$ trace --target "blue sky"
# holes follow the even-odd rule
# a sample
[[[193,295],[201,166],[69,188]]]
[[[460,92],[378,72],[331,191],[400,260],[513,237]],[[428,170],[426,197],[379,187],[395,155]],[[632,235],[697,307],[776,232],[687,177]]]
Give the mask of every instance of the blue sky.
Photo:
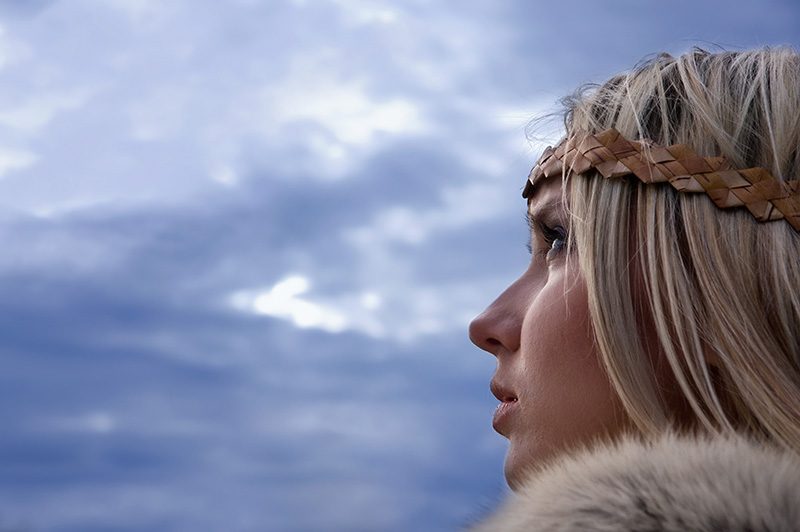
[[[495,362],[468,342],[466,324],[526,267],[523,181],[543,145],[558,138],[557,125],[545,124],[534,141],[526,140],[525,125],[583,82],[602,80],[657,52],[681,53],[694,45],[718,44],[733,49],[785,43],[800,47],[800,5],[792,0],[678,2],[630,1],[538,3],[518,1],[244,0],[0,0],[0,330],[0,528],[28,527],[32,531],[455,531],[493,507],[506,492],[501,469],[506,444],[489,426],[495,402],[487,388]]]

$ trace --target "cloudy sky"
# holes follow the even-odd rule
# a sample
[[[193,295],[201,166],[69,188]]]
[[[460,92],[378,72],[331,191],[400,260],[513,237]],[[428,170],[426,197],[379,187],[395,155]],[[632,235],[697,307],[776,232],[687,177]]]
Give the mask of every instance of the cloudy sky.
[[[489,511],[506,492],[501,470],[506,444],[489,426],[495,402],[487,388],[495,362],[467,341],[467,322],[524,269],[527,259],[522,183],[539,150],[559,132],[546,124],[533,142],[526,139],[525,124],[584,81],[602,81],[656,52],[679,53],[699,44],[738,48],[785,43],[800,47],[800,4],[793,0],[531,2],[518,0],[1,0],[0,7],[0,406],[0,529],[43,531],[454,531]]]

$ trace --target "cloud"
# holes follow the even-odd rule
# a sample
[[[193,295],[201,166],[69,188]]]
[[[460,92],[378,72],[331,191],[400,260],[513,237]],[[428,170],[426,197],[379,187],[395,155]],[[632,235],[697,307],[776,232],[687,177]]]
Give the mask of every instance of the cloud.
[[[50,421],[49,428],[57,428],[61,430],[70,431],[88,432],[98,434],[107,434],[113,431],[116,427],[117,423],[114,417],[109,413],[102,411],[95,411],[80,416],[68,417],[57,420]]]
[[[109,9],[117,10],[125,15],[131,23],[144,28],[153,28],[162,25],[179,14],[177,6],[164,3],[152,0],[89,0],[89,4],[101,5]]]
[[[43,10],[58,0],[29,0],[25,2],[20,2],[13,0],[2,0],[0,3],[0,11],[6,15],[26,17],[32,17],[39,14]]]
[[[368,220],[363,226],[345,230],[343,236],[344,240],[364,250],[394,242],[416,245],[422,244],[434,233],[444,231],[455,231],[506,213],[502,210],[507,204],[508,195],[491,182],[477,183],[467,183],[462,186],[447,188],[441,191],[441,204],[435,208],[418,210],[402,206],[391,207],[378,212],[373,220]]]
[[[36,154],[30,151],[9,149],[0,147],[0,177],[12,170],[25,168],[35,163],[38,158]]]
[[[269,115],[277,127],[292,121],[309,120],[319,123],[331,132],[338,142],[348,145],[361,145],[369,143],[377,133],[410,134],[422,132],[424,127],[420,112],[412,101],[396,98],[381,102],[369,97],[357,82],[338,82],[325,75],[318,65],[298,67],[266,94],[269,103]],[[325,57],[314,58],[313,63],[324,63]]]
[[[79,88],[79,89],[55,91],[48,93],[39,94],[22,102],[15,102],[0,110],[0,123],[14,130],[18,133],[29,136],[35,134],[48,124],[52,119],[60,113],[77,109],[84,105],[96,91],[96,89]]]
[[[389,529],[446,528],[469,513],[468,495],[455,495],[470,483],[423,496],[417,488],[418,474],[435,479],[458,463],[477,463],[458,478],[484,475],[503,444],[472,446],[473,432],[486,434],[490,408],[483,400],[491,357],[479,356],[477,367],[460,344],[443,338],[417,346],[418,353],[353,334],[312,334],[275,320],[266,323],[196,306],[196,301],[172,301],[176,293],[165,289],[136,299],[130,290],[103,276],[70,277],[60,280],[30,274],[14,279],[4,276],[2,316],[14,307],[17,321],[37,316],[37,327],[29,330],[3,320],[4,397],[29,398],[3,414],[8,434],[3,454],[15,464],[0,486],[12,520],[26,515],[32,528],[74,526],[89,530],[107,528],[122,520],[143,527],[163,526],[177,530],[204,521],[205,501],[214,501],[216,519],[222,522],[286,523],[288,529],[307,530],[327,521],[334,531],[372,523]],[[32,496],[18,489],[18,481],[40,471],[49,487]],[[417,515],[421,508],[441,498],[453,500],[431,519]],[[433,428],[458,413],[476,419],[442,432]],[[354,517],[364,504],[381,504],[367,521]],[[218,352],[221,358],[176,356],[178,351],[200,354]],[[67,489],[76,496],[66,504],[56,493]],[[298,293],[291,285],[283,288],[283,298]],[[39,328],[49,331],[45,338],[36,332]],[[465,359],[455,367],[447,360]]]
[[[249,301],[247,295],[240,293],[235,294],[231,297],[233,306],[251,310],[256,313],[288,319],[298,327],[303,328],[313,327],[332,332],[340,332],[347,327],[347,320],[343,315],[335,310],[298,297],[309,290],[309,281],[304,277],[295,275],[287,278],[277,283],[268,291],[257,295]]]
[[[315,328],[331,333],[339,333],[349,330],[354,330],[375,338],[383,338],[386,334],[386,328],[375,314],[383,304],[381,296],[375,292],[365,291],[358,294],[346,294],[325,298],[324,303],[300,296],[309,291],[311,282],[305,277],[291,274],[266,291],[251,290],[234,292],[229,298],[230,304],[238,310],[288,320],[300,329]]]
[[[283,530],[448,530],[458,528],[503,493],[502,463],[506,442],[489,428],[494,401],[487,388],[496,360],[468,343],[466,324],[526,266],[523,180],[553,128],[531,145],[524,138],[525,123],[581,81],[619,71],[675,37],[675,29],[796,41],[792,3],[772,2],[784,16],[738,21],[732,8],[712,26],[701,15],[651,31],[654,14],[644,4],[623,9],[585,4],[565,39],[562,6],[465,1],[454,7],[434,2],[200,0],[192,2],[81,0],[69,2],[0,3],[5,32],[0,37],[0,147],[0,202],[0,293],[0,406],[5,439],[0,454],[0,514],[33,529],[260,530],[266,525]],[[596,40],[597,27],[632,27],[631,38]]]
[[[335,0],[334,3],[344,12],[347,17],[348,22],[358,24],[389,24],[395,22],[398,18],[399,14],[397,9],[390,7],[391,3],[381,2],[365,2],[361,0]],[[307,7],[315,3],[319,3],[319,0],[292,0],[292,4],[302,7]]]

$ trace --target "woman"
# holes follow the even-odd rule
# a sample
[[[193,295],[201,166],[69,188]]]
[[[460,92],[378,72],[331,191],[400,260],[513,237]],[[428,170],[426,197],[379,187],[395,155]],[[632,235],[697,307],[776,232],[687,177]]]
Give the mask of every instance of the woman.
[[[470,324],[471,341],[497,358],[498,367],[490,388],[500,402],[492,425],[510,441],[504,472],[517,497],[482,526],[486,530],[800,530],[800,55],[788,48],[714,54],[698,49],[677,58],[663,55],[601,85],[583,89],[565,101],[565,140],[542,156],[525,187],[531,231],[531,261],[525,273]]]

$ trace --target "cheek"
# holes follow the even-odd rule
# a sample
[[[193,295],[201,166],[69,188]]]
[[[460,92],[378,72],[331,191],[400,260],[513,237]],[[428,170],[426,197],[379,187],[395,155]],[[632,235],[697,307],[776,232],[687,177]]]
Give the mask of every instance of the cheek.
[[[586,373],[595,374],[599,368],[588,307],[588,297],[585,284],[581,278],[573,275],[564,280],[563,276],[549,279],[527,311],[523,333],[523,360],[526,366],[531,365],[539,371],[531,371],[533,377],[548,375],[547,381],[553,384],[553,378],[568,379],[574,384]]]
[[[604,404],[610,404],[613,393],[594,341],[584,285],[578,285],[565,295],[563,289],[556,293],[547,305],[542,305],[543,312],[537,316],[538,320],[530,322],[528,338],[525,346],[523,359],[528,386],[535,395],[539,405],[555,417],[565,415],[576,418],[588,410],[595,410]]]
[[[602,434],[618,432],[624,424],[625,415],[603,368],[593,339],[585,283],[573,280],[566,291],[563,282],[545,286],[528,311],[523,336],[520,405],[524,410],[525,426],[514,442],[515,454],[520,454],[529,463],[535,463],[572,445],[587,443]]]

